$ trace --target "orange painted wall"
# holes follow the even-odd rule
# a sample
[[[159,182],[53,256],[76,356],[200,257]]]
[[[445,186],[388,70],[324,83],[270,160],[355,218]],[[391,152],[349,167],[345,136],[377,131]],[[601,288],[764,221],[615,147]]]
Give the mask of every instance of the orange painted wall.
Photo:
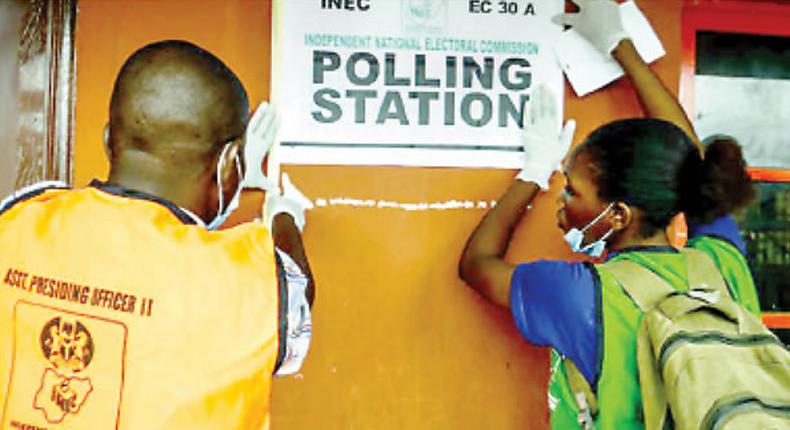
[[[301,375],[278,380],[274,386],[274,429],[537,429],[546,428],[547,350],[528,345],[519,337],[507,313],[491,307],[472,294],[457,277],[457,261],[466,238],[484,213],[483,209],[412,212],[390,209],[331,207],[317,208],[309,214],[304,237],[317,282],[313,345]],[[74,163],[75,185],[83,185],[94,177],[104,178],[108,169],[100,141],[113,80],[124,59],[136,49],[153,40],[177,38],[190,40],[218,55],[242,78],[254,104],[269,95],[270,1],[234,0],[80,0],[77,41],[77,115]],[[488,201],[498,198],[514,175],[513,171],[478,169],[443,169],[376,167],[284,166],[296,184],[311,198],[344,197],[412,202],[457,200]],[[518,262],[539,258],[569,258],[554,217],[559,182],[540,198],[518,229],[508,258]],[[642,115],[629,83],[621,81],[580,101],[567,87],[566,116],[578,119],[577,142],[598,125],[611,119]],[[655,26],[668,52],[654,67],[673,91],[677,91],[680,59],[680,20],[682,0],[640,0],[639,4]],[[260,197],[247,199],[243,217],[252,212]]]

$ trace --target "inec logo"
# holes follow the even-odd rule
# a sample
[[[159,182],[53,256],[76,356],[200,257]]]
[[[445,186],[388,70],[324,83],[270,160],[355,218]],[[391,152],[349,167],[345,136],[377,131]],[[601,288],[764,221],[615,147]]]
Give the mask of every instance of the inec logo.
[[[436,34],[437,33],[443,33],[445,29],[449,0],[401,0],[401,17],[403,30],[407,32],[426,33]]]

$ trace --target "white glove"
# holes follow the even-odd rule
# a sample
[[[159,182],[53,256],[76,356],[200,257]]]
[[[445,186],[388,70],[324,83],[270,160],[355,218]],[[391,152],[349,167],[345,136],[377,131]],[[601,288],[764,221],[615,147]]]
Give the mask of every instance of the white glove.
[[[271,192],[267,193],[264,211],[264,219],[267,226],[272,227],[272,223],[275,216],[280,213],[287,213],[292,216],[296,225],[301,233],[305,224],[305,211],[314,208],[313,203],[298,190],[291,182],[287,174],[283,174],[282,179],[282,194],[278,188],[277,193]]]
[[[272,190],[276,188],[276,184],[264,175],[262,168],[264,158],[273,144],[279,125],[279,119],[273,106],[264,101],[259,106],[248,123],[245,136],[244,157],[246,171],[241,183],[241,188],[250,188],[266,190]]]
[[[571,26],[599,50],[608,56],[621,40],[629,37],[623,26],[618,2],[608,0],[572,0],[580,9],[578,13],[570,14],[561,14],[554,16],[552,20],[557,24]]]
[[[576,124],[574,120],[567,121],[559,134],[557,130],[560,120],[560,113],[551,90],[545,84],[539,84],[533,90],[527,107],[525,106],[522,119],[523,123],[522,140],[524,151],[524,167],[516,178],[523,181],[536,183],[541,189],[546,190],[552,173],[560,167],[560,162],[565,156],[571,144],[575,130]]]

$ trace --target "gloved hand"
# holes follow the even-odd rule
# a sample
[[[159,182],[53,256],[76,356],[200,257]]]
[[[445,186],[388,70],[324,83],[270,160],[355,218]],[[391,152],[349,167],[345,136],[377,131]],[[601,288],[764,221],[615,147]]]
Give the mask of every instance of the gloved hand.
[[[618,3],[611,0],[571,0],[580,7],[579,13],[555,15],[552,19],[556,24],[571,26],[599,50],[608,56],[621,40],[629,37],[623,26]]]
[[[535,183],[543,190],[548,189],[548,182],[553,172],[558,169],[571,144],[576,124],[574,120],[567,121],[559,134],[556,128],[560,121],[560,113],[551,90],[544,83],[534,87],[527,106],[525,106],[522,120],[523,122],[522,140],[524,151],[524,167],[516,178],[523,181],[530,181]]]
[[[259,106],[254,113],[247,126],[245,137],[244,156],[246,170],[240,186],[244,188],[252,188],[266,190],[273,190],[277,185],[263,174],[263,159],[273,144],[279,125],[279,119],[273,106],[264,101]]]
[[[288,213],[293,217],[294,221],[300,232],[303,230],[305,222],[305,211],[314,208],[313,203],[298,190],[291,182],[287,174],[283,174],[282,179],[282,193],[277,189],[277,193],[271,192],[267,193],[264,209],[264,219],[267,226],[272,227],[272,222],[275,216],[280,213]]]

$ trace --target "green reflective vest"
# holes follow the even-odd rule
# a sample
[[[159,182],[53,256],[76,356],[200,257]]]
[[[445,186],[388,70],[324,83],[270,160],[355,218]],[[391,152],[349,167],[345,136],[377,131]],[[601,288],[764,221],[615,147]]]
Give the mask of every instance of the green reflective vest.
[[[636,333],[643,314],[624,292],[612,275],[595,267],[600,282],[599,335],[599,377],[596,389],[599,411],[594,418],[596,430],[614,429],[619,430],[644,429],[641,397],[637,373],[636,346]],[[744,256],[732,245],[725,241],[706,236],[692,238],[687,245],[705,252],[711,257],[721,272],[734,300],[759,317],[759,305],[754,284]],[[549,385],[549,405],[551,413],[551,425],[553,429],[579,429],[576,404],[566,377],[563,359],[557,351],[551,351],[551,377]],[[619,254],[608,261],[627,259],[651,269],[679,291],[686,290],[686,272],[684,258],[680,253],[664,252],[634,251]]]

